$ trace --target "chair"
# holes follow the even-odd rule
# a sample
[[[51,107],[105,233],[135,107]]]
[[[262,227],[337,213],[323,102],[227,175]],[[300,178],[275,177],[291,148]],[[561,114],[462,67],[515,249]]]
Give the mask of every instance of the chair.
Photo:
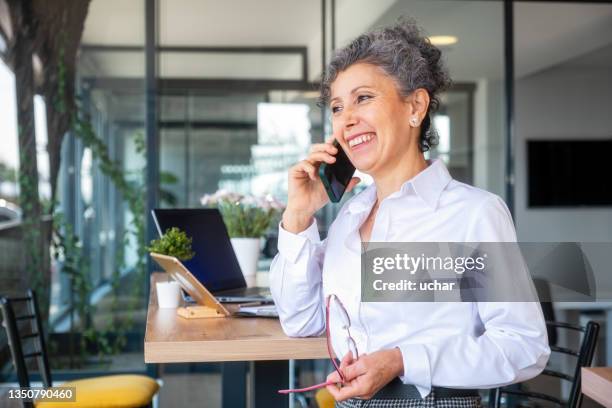
[[[490,406],[496,408],[500,407],[501,399],[502,395],[516,396],[517,400],[532,399],[537,399],[551,402],[561,406],[572,408],[578,407],[582,404],[581,381],[581,368],[590,366],[592,362],[595,348],[600,327],[596,322],[589,321],[585,327],[565,323],[548,321],[546,323],[548,328],[563,329],[580,332],[582,333],[582,338],[579,350],[577,351],[567,348],[554,345],[550,346],[552,352],[561,354],[570,355],[576,358],[576,364],[573,375],[574,376],[548,369],[544,369],[541,375],[545,375],[558,378],[571,383],[571,390],[567,402],[555,397],[541,393],[528,391],[510,386],[498,388],[491,391],[490,396]]]
[[[327,389],[323,388],[324,389],[319,389],[315,394],[315,399],[318,408],[333,408],[335,405],[335,401],[333,397],[329,391]]]
[[[41,375],[44,387],[52,387],[52,381],[37,300],[34,291],[29,290],[26,296],[10,298],[4,297],[0,299],[4,320],[3,324],[6,330],[13,363],[15,367],[20,387],[30,387],[29,371],[26,361],[35,359],[38,370]],[[59,387],[75,387],[76,402],[23,402],[24,407],[28,408],[34,406],[38,408],[63,407],[69,406],[74,407],[149,407],[159,387],[156,381],[146,376],[138,375],[110,375],[99,377],[72,381],[64,383]],[[22,310],[24,306],[27,310],[26,314],[17,315],[16,309]],[[29,329],[29,333],[22,333],[22,328],[24,331]],[[25,352],[30,348],[35,351]],[[16,308],[20,303],[23,307]]]

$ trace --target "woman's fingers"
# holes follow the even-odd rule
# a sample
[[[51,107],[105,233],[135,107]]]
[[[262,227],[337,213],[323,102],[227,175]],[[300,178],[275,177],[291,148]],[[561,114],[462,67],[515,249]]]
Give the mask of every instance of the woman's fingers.
[[[299,173],[300,172],[306,173],[311,180],[316,180],[317,178],[317,174],[316,176],[317,171],[315,166],[309,162],[305,160],[304,160],[294,165],[294,170]]]
[[[329,152],[333,154],[337,151],[337,149],[333,144],[335,138],[332,134],[326,138],[324,142],[322,143],[313,144],[311,147],[311,152],[324,150]]]
[[[334,370],[334,371],[329,374],[326,379],[327,382],[341,383],[342,381],[342,380],[338,372]]]
[[[322,151],[331,154],[336,154],[338,150],[337,149],[333,144],[329,143],[323,143],[319,144],[315,144],[311,146],[311,150],[310,151],[311,153],[320,152]]]
[[[352,353],[350,350],[342,359],[339,366],[340,371],[343,371],[344,368],[348,366],[354,362],[354,358]],[[337,370],[335,370],[327,376],[327,381],[342,382],[342,379],[340,375]]]
[[[311,153],[309,157],[306,160],[312,164],[315,164],[319,162],[334,163],[337,159],[332,155],[326,152],[320,151],[322,152],[317,152]]]
[[[341,369],[352,363],[354,359],[354,357],[351,350],[349,352],[345,354],[340,363],[340,367]]]
[[[343,401],[349,398],[358,397],[363,393],[359,386],[356,382],[344,383],[340,388],[338,385],[328,385],[326,388],[330,393],[336,401]]]
[[[364,375],[368,371],[368,367],[364,360],[360,359],[361,360],[355,360],[355,362],[346,366],[343,370],[343,372],[346,381],[350,381],[354,379],[359,376]]]
[[[354,357],[352,353],[353,352],[349,350],[349,352],[345,354],[340,363],[339,369],[345,377],[346,378],[344,369],[348,366],[353,363],[354,359]]]

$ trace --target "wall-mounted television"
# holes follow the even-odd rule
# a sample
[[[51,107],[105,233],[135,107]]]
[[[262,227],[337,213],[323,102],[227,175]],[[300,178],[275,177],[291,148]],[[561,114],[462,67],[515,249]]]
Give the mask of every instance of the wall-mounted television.
[[[593,206],[612,206],[612,139],[595,140],[591,139],[583,140],[528,140],[527,145],[527,151],[528,165],[527,169],[528,207],[570,207]]]

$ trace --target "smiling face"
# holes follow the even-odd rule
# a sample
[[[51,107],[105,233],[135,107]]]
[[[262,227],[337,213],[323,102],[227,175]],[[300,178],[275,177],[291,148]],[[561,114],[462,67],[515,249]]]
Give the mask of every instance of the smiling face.
[[[410,120],[415,110],[410,98],[404,98],[400,95],[395,81],[376,66],[365,63],[355,63],[340,73],[331,85],[330,107],[332,114],[333,134],[357,169],[374,177],[393,170],[405,160],[406,155],[418,148],[418,129],[410,126]]]

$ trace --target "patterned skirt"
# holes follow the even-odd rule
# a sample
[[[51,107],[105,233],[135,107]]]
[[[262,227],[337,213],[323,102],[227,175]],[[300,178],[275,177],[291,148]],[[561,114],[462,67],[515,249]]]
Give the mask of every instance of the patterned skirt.
[[[436,398],[433,390],[429,395],[422,399],[372,399],[368,400],[360,399],[351,399],[340,402],[336,402],[336,408],[414,408],[418,407],[421,408],[481,408],[481,397],[470,397]]]

